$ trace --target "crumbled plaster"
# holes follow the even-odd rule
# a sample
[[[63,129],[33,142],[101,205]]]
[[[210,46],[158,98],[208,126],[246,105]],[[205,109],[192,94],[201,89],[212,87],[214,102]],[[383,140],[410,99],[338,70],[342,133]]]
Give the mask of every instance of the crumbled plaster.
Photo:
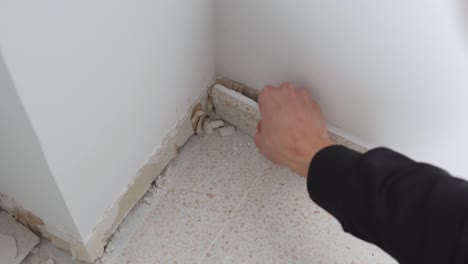
[[[38,237],[25,226],[14,219],[10,213],[4,211],[0,211],[0,263],[4,263],[17,264],[21,263],[24,259],[33,249],[40,241]],[[7,254],[9,261],[6,260]]]
[[[206,116],[204,113],[199,119],[197,124],[196,131],[195,131],[197,135],[201,135],[204,134],[203,127],[204,121],[205,123]]]
[[[42,219],[35,215],[31,212],[25,209],[21,206],[12,198],[0,193],[0,208],[10,213],[17,221],[26,226],[32,229],[36,230],[41,226],[45,224]]]
[[[0,263],[13,263],[17,255],[17,251],[16,240],[12,235],[0,233]]]
[[[212,121],[208,124],[214,129],[216,129],[221,127],[224,126],[224,121],[220,120],[215,120],[213,121]]]
[[[80,236],[77,234],[70,234],[46,223],[39,217],[24,208],[20,205],[12,198],[2,194],[0,194],[0,207],[11,215],[20,223],[37,233],[41,234],[44,238],[48,239],[57,247],[72,254],[83,256],[86,260],[85,248],[81,239],[76,239]]]
[[[17,220],[18,221],[24,225],[29,227],[34,228],[41,225],[45,225],[42,219],[36,216],[32,213],[31,212],[26,210],[21,207],[17,206],[15,206],[13,211],[13,215]]]
[[[205,134],[210,135],[213,133],[213,127],[211,126],[211,122],[210,122],[206,120],[205,120],[203,124],[203,130]]]

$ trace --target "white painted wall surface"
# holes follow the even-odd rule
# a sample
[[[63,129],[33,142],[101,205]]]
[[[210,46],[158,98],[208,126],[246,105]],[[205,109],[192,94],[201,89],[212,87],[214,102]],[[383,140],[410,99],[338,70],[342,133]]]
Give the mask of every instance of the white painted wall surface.
[[[105,211],[125,189],[141,166],[194,101],[214,79],[214,63],[212,57],[212,12],[213,4],[211,0],[182,1],[149,1],[111,0],[97,1],[68,1],[46,0],[42,1],[1,1],[0,6],[0,45],[13,80],[45,154],[46,160],[82,237],[86,241],[89,237],[91,230],[101,219]]]
[[[19,204],[27,210],[38,216],[54,230],[71,235],[75,237],[79,235],[74,222],[63,199],[59,189],[46,163],[40,146],[15,89],[0,53],[0,176],[0,194],[6,195],[9,199],[14,198],[15,204]],[[11,207],[14,205],[7,203],[11,201],[3,200],[2,205]]]
[[[384,145],[405,153],[415,159],[434,163],[461,177],[468,179],[468,136],[468,10],[461,0],[378,1],[360,0],[356,1],[282,0],[217,0],[216,5],[216,30],[218,75],[238,80],[258,89],[267,84],[279,84],[286,80],[309,87],[313,95],[321,103],[328,122],[349,137],[356,138],[369,147]]]

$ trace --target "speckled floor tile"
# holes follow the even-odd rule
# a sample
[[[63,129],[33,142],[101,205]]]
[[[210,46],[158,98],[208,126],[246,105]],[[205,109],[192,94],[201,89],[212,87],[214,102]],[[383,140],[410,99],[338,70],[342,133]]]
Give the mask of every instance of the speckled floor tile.
[[[207,253],[202,263],[352,263],[397,263],[377,247],[361,241],[343,232],[338,222],[330,215],[310,200],[306,187],[306,180],[287,169],[265,162],[267,165],[239,208],[235,218],[228,222],[218,236],[218,239]],[[253,166],[261,166],[257,164]]]
[[[342,263],[352,264],[375,263],[396,263],[389,257],[377,248],[344,233],[336,220],[312,202],[308,196],[306,188],[306,181],[288,170],[272,164],[258,154],[251,137],[241,132],[237,132],[229,137],[222,137],[217,134],[203,137],[195,136],[182,148],[179,154],[156,184],[135,207],[114,234],[107,247],[105,256],[96,262],[100,264],[207,263]],[[54,256],[54,251],[45,249],[29,257],[27,263],[47,259],[49,253],[59,263],[75,263],[70,258]]]
[[[250,138],[244,134],[237,133],[227,138],[218,136],[200,137],[194,139],[198,147],[192,150],[192,160],[185,170],[177,174],[167,178],[166,191],[138,231],[130,237],[126,247],[118,255],[117,259],[122,263],[198,263],[203,257],[218,233],[229,219],[233,217],[236,209],[256,179],[257,175],[262,175],[263,167],[258,164],[264,164],[263,157],[257,154],[255,147]]]

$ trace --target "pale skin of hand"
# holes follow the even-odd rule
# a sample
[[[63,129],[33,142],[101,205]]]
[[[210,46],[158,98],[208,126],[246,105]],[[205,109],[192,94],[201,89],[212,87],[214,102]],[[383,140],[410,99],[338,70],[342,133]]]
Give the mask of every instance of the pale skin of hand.
[[[319,105],[311,97],[307,89],[303,88],[297,89],[290,83],[285,83],[279,87],[267,86],[260,92],[258,100],[259,107],[261,114],[261,119],[257,126],[257,131],[254,139],[259,152],[272,162],[289,168],[301,176],[307,177],[309,166],[312,159],[322,149],[335,144],[328,136],[326,124]]]

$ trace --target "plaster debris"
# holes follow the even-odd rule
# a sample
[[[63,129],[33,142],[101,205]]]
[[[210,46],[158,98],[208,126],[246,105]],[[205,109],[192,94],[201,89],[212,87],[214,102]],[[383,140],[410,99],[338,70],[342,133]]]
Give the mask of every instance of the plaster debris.
[[[210,91],[207,93],[209,93],[209,97],[206,104],[207,113],[211,113],[214,112],[214,105],[212,101],[211,94],[210,96]]]
[[[212,111],[210,112],[209,113],[209,117],[213,120],[221,119],[220,118],[219,114],[218,116],[214,111]]]
[[[16,239],[12,236],[8,234],[6,234],[0,233],[0,263],[11,264],[9,263],[14,263],[15,259],[16,259],[17,253]]]
[[[18,223],[12,216],[5,212],[0,212],[0,263],[17,264],[21,263],[24,259],[33,249],[39,243],[39,239],[37,236],[24,226]]]
[[[46,262],[44,263],[47,264],[55,264],[55,262],[52,258],[48,258]]]
[[[203,125],[203,129],[205,134],[210,135],[213,133],[213,126],[212,128],[211,123],[214,123],[212,122],[208,122],[208,120],[205,120]]]
[[[192,116],[198,111],[203,111],[203,105],[201,103],[197,103],[197,105],[196,103],[192,110]]]
[[[35,254],[39,251],[38,247],[35,247],[31,252],[31,254]]]
[[[213,129],[221,128],[220,127],[224,126],[224,122],[221,120],[217,120],[210,122],[209,126],[210,125]]]
[[[203,124],[205,120],[206,115],[202,115],[199,120],[196,128],[196,134],[199,135],[203,135],[204,133],[203,128]]]
[[[154,195],[157,191],[158,188],[157,187],[153,185],[148,191],[146,194],[140,201],[145,204],[149,205]],[[110,242],[108,245],[109,246]]]
[[[113,244],[111,240],[106,247],[106,252],[112,252],[115,248],[114,242]],[[149,203],[148,204],[149,206]]]
[[[200,110],[201,111],[196,111],[192,117],[191,119],[192,127],[195,131],[197,127],[200,120],[202,116],[206,115],[205,114],[204,112]]]
[[[222,127],[219,129],[220,135],[224,137],[227,136],[231,135],[235,133],[235,127],[233,126],[229,126],[225,127]]]

